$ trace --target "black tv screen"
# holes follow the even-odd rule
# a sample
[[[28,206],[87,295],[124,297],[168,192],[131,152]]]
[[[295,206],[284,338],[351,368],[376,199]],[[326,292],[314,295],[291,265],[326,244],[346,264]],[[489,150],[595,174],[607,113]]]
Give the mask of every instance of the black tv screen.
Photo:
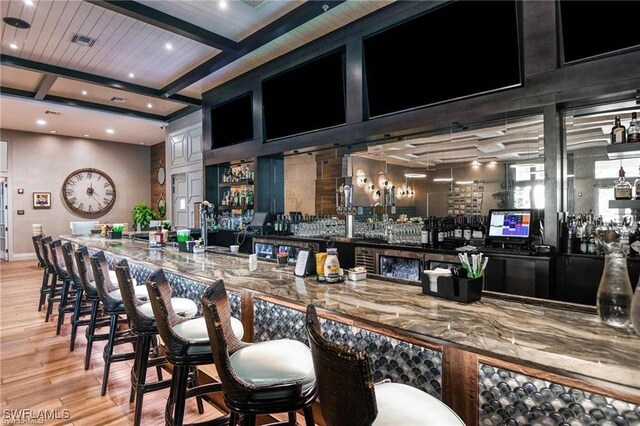
[[[571,63],[622,51],[627,49],[640,47],[640,30],[637,23],[640,12],[640,2],[636,1],[563,1],[559,2],[562,41],[561,46],[564,63]],[[610,23],[614,16],[620,17],[619,25],[614,25]]]
[[[224,147],[253,139],[253,118],[252,97],[250,93],[215,106],[211,110],[212,142],[212,149]]]
[[[363,41],[367,100],[369,117],[374,117],[492,91],[521,85],[522,80],[519,30],[516,2],[512,1],[459,1],[446,4],[417,17],[369,37]]]
[[[267,140],[279,138],[339,125],[346,123],[345,106],[344,63],[343,58],[344,52],[341,50],[313,60],[302,65],[262,81],[262,90],[265,136]]]

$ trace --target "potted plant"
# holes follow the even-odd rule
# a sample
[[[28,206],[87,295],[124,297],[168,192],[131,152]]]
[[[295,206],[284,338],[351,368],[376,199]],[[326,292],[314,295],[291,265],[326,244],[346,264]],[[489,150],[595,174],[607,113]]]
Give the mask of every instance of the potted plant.
[[[121,239],[124,226],[124,224],[114,224],[111,233],[111,238],[114,239]]]
[[[155,220],[157,217],[156,212],[149,206],[143,202],[139,202],[133,207],[132,212],[132,222],[136,227],[139,232],[143,228],[148,228],[151,220]]]

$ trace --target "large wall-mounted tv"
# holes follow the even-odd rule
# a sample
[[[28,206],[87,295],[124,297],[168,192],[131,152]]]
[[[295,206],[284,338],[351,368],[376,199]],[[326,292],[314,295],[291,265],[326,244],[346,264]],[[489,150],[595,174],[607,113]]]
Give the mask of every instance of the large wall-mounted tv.
[[[445,4],[424,14],[366,38],[363,42],[366,97],[369,117],[375,117],[461,98],[522,85],[519,20],[516,0],[506,1],[458,1]]]
[[[561,0],[558,4],[561,29],[560,33],[561,37],[560,49],[563,62],[568,63],[579,62],[625,51],[629,49],[640,48],[640,30],[637,23],[640,12],[640,1],[572,1]],[[619,25],[609,24],[616,16],[620,17]],[[637,24],[631,24],[634,20]]]
[[[220,148],[247,141],[253,139],[253,118],[252,95],[249,93],[212,107],[211,112],[212,142],[212,149]]]
[[[294,135],[339,125],[346,123],[345,102],[344,61],[344,52],[342,49],[316,59],[267,79],[262,82],[262,91],[265,137],[268,140]]]

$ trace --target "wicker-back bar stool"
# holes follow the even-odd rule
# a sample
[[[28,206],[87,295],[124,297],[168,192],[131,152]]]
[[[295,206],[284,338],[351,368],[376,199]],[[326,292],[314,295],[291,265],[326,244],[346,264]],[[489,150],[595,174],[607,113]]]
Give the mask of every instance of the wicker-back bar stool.
[[[54,266],[58,279],[63,281],[60,294],[60,298],[58,306],[58,315],[56,329],[56,335],[61,334],[61,328],[64,322],[65,314],[69,313],[73,313],[74,305],[75,291],[72,287],[72,279],[66,268],[62,251],[62,241],[58,239],[59,240],[54,240],[49,243],[49,253],[51,262]]]
[[[207,288],[202,299],[203,311],[216,364],[223,390],[225,403],[231,411],[230,425],[234,426],[240,416],[244,425],[255,425],[256,415],[288,412],[288,424],[295,424],[295,411],[303,410],[306,426],[314,426],[314,420],[311,406],[317,395],[316,382],[310,350],[305,344],[294,340],[282,339],[253,343],[242,342],[234,335],[231,321],[230,308],[223,280],[218,280]]]
[[[46,266],[45,267],[50,277],[49,285],[46,291],[47,309],[46,308],[45,322],[48,322],[53,311],[54,304],[60,301],[60,297],[61,289],[57,286],[58,280],[57,270],[51,259],[52,259],[50,244],[52,241],[52,236],[42,237],[40,241],[41,247],[41,252]]]
[[[327,426],[387,425],[464,426],[464,422],[444,403],[423,391],[408,385],[395,383],[374,383],[372,376],[368,357],[365,352],[328,342],[323,335],[314,305],[308,305],[306,315],[306,327],[318,382],[320,406]]]

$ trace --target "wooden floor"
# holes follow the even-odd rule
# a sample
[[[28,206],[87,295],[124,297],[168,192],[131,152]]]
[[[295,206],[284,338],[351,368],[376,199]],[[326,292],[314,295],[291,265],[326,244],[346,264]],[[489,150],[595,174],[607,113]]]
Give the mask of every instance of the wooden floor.
[[[60,419],[43,421],[47,425],[125,425],[133,423],[133,404],[129,405],[130,377],[131,361],[112,363],[107,396],[100,397],[103,367],[102,351],[105,341],[94,343],[91,369],[84,371],[83,363],[86,346],[83,327],[79,329],[75,352],[69,352],[69,341],[70,327],[67,314],[60,336],[55,335],[55,315],[49,323],[44,323],[44,311],[38,312],[37,307],[42,274],[35,261],[8,262],[0,262],[0,409],[2,413],[1,424],[11,424],[7,417],[12,413],[31,411],[31,415],[57,415]],[[168,388],[144,395],[142,425],[163,425],[165,405],[168,393]],[[185,421],[191,422],[214,418],[221,414],[214,407],[205,403],[205,415],[197,414],[195,399],[187,402]],[[151,369],[148,380],[156,380]]]

